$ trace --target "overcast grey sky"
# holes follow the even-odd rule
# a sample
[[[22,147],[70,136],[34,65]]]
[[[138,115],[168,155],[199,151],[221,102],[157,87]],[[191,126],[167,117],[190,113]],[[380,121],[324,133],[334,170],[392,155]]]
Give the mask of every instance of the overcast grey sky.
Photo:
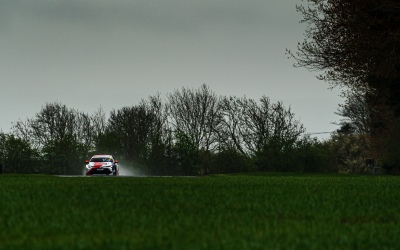
[[[293,60],[288,60],[285,54],[285,48],[295,50],[297,43],[302,41],[305,26],[299,23],[301,16],[295,11],[295,5],[303,3],[298,0],[102,0],[0,0],[0,115],[0,131],[9,132],[12,122],[34,116],[46,102],[59,102],[81,111],[92,113],[101,106],[107,114],[113,109],[136,105],[139,101],[159,92],[163,96],[183,87],[198,88],[204,83],[219,95],[246,96],[257,100],[263,95],[270,97],[272,101],[282,101],[286,107],[290,106],[298,119],[304,124],[308,132],[334,131],[338,127],[330,123],[340,119],[334,113],[342,99],[338,96],[339,90],[329,90],[327,84],[316,79],[316,73],[300,68],[293,68]]]

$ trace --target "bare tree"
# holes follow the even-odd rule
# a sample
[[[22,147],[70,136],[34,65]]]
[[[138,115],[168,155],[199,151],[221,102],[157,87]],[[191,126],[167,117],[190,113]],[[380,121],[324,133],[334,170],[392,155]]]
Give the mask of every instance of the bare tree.
[[[24,122],[17,122],[13,127],[13,133],[22,137],[30,136],[35,143],[35,145],[42,146],[47,144],[48,142],[56,140],[61,140],[68,136],[72,135],[74,130],[75,121],[76,113],[72,110],[70,111],[66,106],[59,103],[47,103],[40,112],[35,115],[35,118],[29,119],[29,118]]]
[[[93,140],[94,148],[98,148],[102,137],[103,137],[106,131],[107,127],[107,122],[104,111],[101,107],[95,112],[94,112],[92,116],[90,116],[90,121],[91,125],[90,127],[90,131],[85,132],[89,135],[92,135],[89,137],[94,139]]]
[[[159,92],[158,94],[149,97],[147,101],[143,100],[142,101],[142,105],[144,105],[149,112],[156,118],[152,124],[151,128],[151,132],[153,140],[155,139],[164,141],[167,140],[168,129],[167,126],[168,119],[167,114],[167,107],[163,102],[161,99]]]
[[[362,134],[370,134],[371,121],[370,120],[370,109],[369,105],[367,101],[367,93],[354,90],[350,89],[345,92],[346,100],[344,104],[339,105],[338,111],[334,113],[343,117],[338,124],[339,125],[345,126],[349,127],[354,128],[355,132]]]
[[[284,107],[282,102],[271,103],[269,98],[263,96],[260,100],[260,105],[253,99],[231,97],[223,99],[221,103],[223,117],[219,131],[221,138],[221,143],[224,143],[226,147],[230,147],[235,146],[237,150],[248,157],[262,151],[272,140],[278,139],[282,141],[294,143],[305,130],[303,126],[299,121],[294,119],[294,115],[289,108],[287,109]]]
[[[211,151],[215,150],[217,143],[216,128],[220,121],[221,114],[219,110],[219,102],[220,98],[205,85],[203,84],[199,89],[195,90],[184,88],[168,95],[168,114],[170,126],[171,126],[173,131],[180,131],[186,134],[194,143],[199,150],[207,151],[211,150]]]
[[[156,143],[161,139],[165,129],[165,116],[163,110],[163,106],[159,96],[152,96],[148,101],[142,100],[139,105],[130,107],[124,107],[121,109],[111,111],[110,116],[108,120],[107,131],[111,136],[115,138],[114,143],[115,143],[114,147],[118,149],[119,153],[129,160],[136,161],[145,161],[148,157],[152,147]]]
[[[243,137],[245,128],[243,123],[243,119],[245,112],[245,105],[242,104],[246,102],[246,98],[229,97],[223,97],[220,103],[221,116],[220,125],[217,129],[219,138],[219,144],[220,148],[227,149],[231,149],[233,148],[237,150],[242,154],[246,156],[249,156],[245,146]]]
[[[31,145],[36,148],[39,148],[39,143],[33,138],[32,134],[33,132],[30,126],[30,119],[28,119],[24,121],[20,120],[18,122],[12,123],[12,134],[13,134],[19,138],[20,138],[26,141],[30,142]]]
[[[86,157],[88,152],[94,149],[95,138],[97,135],[96,128],[93,124],[93,120],[95,116],[92,117],[87,114],[78,111],[74,109],[70,109],[60,103],[48,103],[32,118],[28,118],[25,122],[19,121],[13,125],[13,133],[16,137],[29,141],[34,148],[40,151],[43,158],[48,161],[48,170],[54,173],[81,173],[82,159]]]
[[[64,105],[60,103],[46,103],[42,110],[36,114],[34,118],[29,118],[25,121],[19,121],[13,124],[13,134],[21,138],[27,139],[38,148],[40,148],[52,141],[62,141],[66,139],[81,143],[87,147],[93,147],[94,139],[99,128],[94,125],[93,121],[99,123],[101,119],[100,116],[96,118],[96,114],[92,117],[82,112],[78,112],[77,110],[68,108]]]

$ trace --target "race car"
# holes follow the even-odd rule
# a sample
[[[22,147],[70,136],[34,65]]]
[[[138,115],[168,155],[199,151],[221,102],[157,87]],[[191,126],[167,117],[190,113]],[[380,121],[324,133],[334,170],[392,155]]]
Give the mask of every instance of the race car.
[[[113,174],[111,175],[117,176],[119,175],[119,171],[118,160],[113,159],[112,155],[93,155],[90,160],[85,160],[86,166],[86,175],[108,175]]]

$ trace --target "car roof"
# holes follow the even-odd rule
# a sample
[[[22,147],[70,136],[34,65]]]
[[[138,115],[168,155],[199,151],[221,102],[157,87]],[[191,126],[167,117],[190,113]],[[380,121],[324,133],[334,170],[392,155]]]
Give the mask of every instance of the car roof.
[[[113,158],[112,155],[93,155],[92,158]]]

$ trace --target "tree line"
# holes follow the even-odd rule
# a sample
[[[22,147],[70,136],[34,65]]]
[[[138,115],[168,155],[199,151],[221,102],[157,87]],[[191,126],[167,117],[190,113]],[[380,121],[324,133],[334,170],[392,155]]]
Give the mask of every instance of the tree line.
[[[0,161],[5,167],[5,172],[63,174],[83,174],[84,160],[97,153],[113,154],[125,167],[133,168],[147,175],[196,175],[256,171],[339,171],[334,168],[335,157],[327,142],[320,142],[305,135],[305,128],[295,116],[289,107],[285,107],[282,102],[273,103],[270,99],[264,96],[258,101],[246,97],[218,96],[206,84],[196,89],[183,88],[166,95],[164,99],[158,94],[142,100],[136,105],[111,111],[107,119],[102,108],[90,115],[67,107],[59,102],[47,103],[31,118],[14,123],[10,134],[0,134]]]

